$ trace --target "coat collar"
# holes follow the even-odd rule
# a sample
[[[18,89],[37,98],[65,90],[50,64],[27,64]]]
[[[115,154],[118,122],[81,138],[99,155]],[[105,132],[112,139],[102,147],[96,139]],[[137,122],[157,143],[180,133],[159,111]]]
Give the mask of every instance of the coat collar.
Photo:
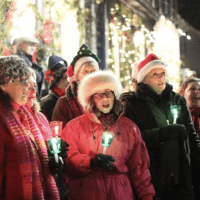
[[[154,91],[147,85],[143,83],[142,83],[138,85],[138,88],[136,92],[136,97],[140,99],[146,100],[149,97],[155,101],[165,100],[166,101],[170,101],[172,99],[171,94],[173,89],[172,85],[171,85],[167,83],[166,84],[165,90],[160,94],[162,95],[159,95]]]
[[[54,92],[50,89],[48,94],[57,98],[59,98],[59,96]]]

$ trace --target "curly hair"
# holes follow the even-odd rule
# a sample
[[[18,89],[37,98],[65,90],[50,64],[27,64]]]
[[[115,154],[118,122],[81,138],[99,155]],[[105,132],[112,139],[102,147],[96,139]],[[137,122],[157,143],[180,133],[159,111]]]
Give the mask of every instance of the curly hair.
[[[25,61],[17,56],[3,56],[1,57],[0,58],[0,85],[4,85],[8,84],[8,82],[12,79],[17,79],[19,78],[21,82],[23,80],[23,76],[29,75],[31,74],[30,69],[27,65]]]
[[[184,96],[184,93],[186,89],[187,88],[189,83],[194,82],[200,82],[200,79],[195,77],[192,77],[188,78],[184,81],[182,82],[181,87],[179,91],[180,94]]]

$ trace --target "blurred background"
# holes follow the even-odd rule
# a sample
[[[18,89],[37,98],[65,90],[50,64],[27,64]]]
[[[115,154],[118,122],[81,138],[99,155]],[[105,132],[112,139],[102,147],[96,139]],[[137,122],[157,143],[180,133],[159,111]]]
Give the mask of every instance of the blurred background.
[[[15,40],[20,37],[35,37],[40,42],[36,46],[33,61],[42,65],[44,72],[47,68],[47,61],[50,55],[56,55],[60,56],[70,63],[77,52],[81,44],[84,43],[101,58],[100,68],[112,70],[120,79],[126,91],[130,90],[131,78],[131,72],[134,62],[145,58],[148,53],[153,52],[167,64],[169,81],[174,87],[175,91],[179,89],[180,83],[188,77],[193,76],[200,77],[200,57],[199,53],[200,45],[200,19],[199,15],[200,11],[200,0],[96,0],[0,0],[0,8],[3,12],[0,13],[0,55],[10,55],[15,53]]]

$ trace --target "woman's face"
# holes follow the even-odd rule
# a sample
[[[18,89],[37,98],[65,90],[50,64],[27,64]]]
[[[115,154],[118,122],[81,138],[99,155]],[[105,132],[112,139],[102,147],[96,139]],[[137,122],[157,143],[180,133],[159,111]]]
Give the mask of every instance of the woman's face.
[[[30,87],[29,88],[29,92],[27,100],[26,105],[28,108],[32,108],[34,103],[36,99],[36,80],[32,75],[29,80]]]
[[[184,97],[185,97],[188,104],[189,108],[196,108],[200,107],[200,82],[189,82],[186,89],[185,88]]]
[[[164,69],[160,68],[155,68],[151,70],[145,77],[143,81],[143,83],[144,83],[148,85],[155,90],[159,90],[163,91],[165,89],[166,81],[166,73]]]
[[[102,112],[105,113],[105,114],[110,112],[113,107],[114,101],[114,92],[110,90],[106,89],[107,90],[100,91],[99,90],[97,94],[96,92],[93,96],[94,101],[97,108],[98,109]]]
[[[77,82],[81,82],[85,76],[87,76],[89,74],[97,71],[97,67],[95,65],[87,64],[88,65],[83,64],[83,65],[78,72],[76,76],[77,80]]]
[[[29,92],[29,81],[28,83],[29,78],[28,76],[24,76],[23,78],[22,76],[22,80],[21,82],[19,78],[17,79],[12,79],[5,85],[1,85],[2,90],[9,95],[12,100],[20,105],[26,104]]]
[[[68,75],[67,77],[67,72],[65,72],[59,82],[56,84],[58,88],[65,90],[66,90],[66,89],[69,84],[68,80],[67,82]]]

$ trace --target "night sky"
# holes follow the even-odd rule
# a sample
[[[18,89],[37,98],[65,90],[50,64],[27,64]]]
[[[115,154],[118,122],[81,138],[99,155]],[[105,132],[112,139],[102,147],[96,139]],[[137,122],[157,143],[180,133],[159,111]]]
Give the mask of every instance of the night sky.
[[[195,28],[199,30],[200,30],[200,0],[178,0],[179,6],[179,13],[182,17],[186,21],[189,23]]]

